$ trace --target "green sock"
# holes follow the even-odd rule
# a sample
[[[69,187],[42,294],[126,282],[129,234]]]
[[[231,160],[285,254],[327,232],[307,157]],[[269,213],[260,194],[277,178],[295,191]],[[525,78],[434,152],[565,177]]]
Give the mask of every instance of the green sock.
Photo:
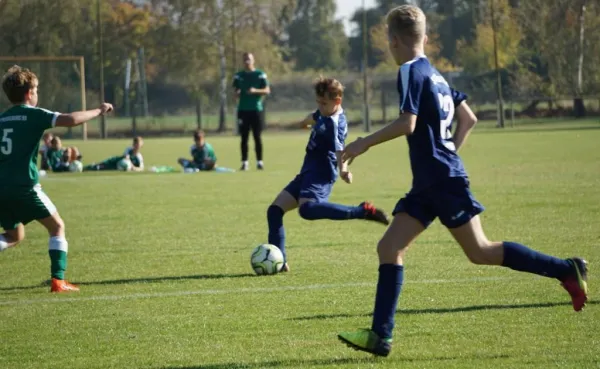
[[[51,237],[49,241],[49,254],[51,262],[51,277],[62,280],[64,279],[64,275],[67,265],[67,261],[68,243],[64,237]]]

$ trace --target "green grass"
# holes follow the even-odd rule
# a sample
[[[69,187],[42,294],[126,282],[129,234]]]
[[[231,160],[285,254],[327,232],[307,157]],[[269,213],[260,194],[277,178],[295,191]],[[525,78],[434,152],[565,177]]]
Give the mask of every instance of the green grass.
[[[476,197],[487,207],[482,219],[489,238],[515,240],[560,257],[582,255],[590,262],[591,301],[583,313],[573,313],[568,297],[556,281],[499,268],[471,265],[438,221],[415,242],[406,259],[406,281],[397,316],[394,352],[386,359],[375,359],[347,348],[335,340],[339,331],[369,326],[377,274],[376,243],[385,228],[364,222],[303,222],[295,212],[285,217],[292,273],[267,277],[253,276],[249,263],[251,248],[266,240],[266,207],[300,167],[307,135],[295,134],[266,134],[266,171],[228,174],[91,173],[51,175],[41,182],[65,219],[70,246],[68,278],[82,285],[80,294],[52,296],[40,283],[48,277],[47,237],[41,225],[28,225],[26,239],[19,247],[0,254],[0,368],[195,368],[199,369],[328,368],[588,368],[600,366],[600,307],[595,293],[598,280],[595,267],[600,261],[598,223],[600,219],[600,130],[596,124],[562,124],[510,130],[478,129],[462,151]],[[337,183],[331,201],[353,204],[369,199],[389,210],[409,188],[411,178],[404,139],[375,148],[352,164],[355,184]],[[173,165],[177,157],[186,155],[191,139],[147,139],[143,151],[147,165]],[[76,142],[89,162],[121,152],[129,141]],[[229,135],[210,138],[222,166],[238,168],[238,139]]]

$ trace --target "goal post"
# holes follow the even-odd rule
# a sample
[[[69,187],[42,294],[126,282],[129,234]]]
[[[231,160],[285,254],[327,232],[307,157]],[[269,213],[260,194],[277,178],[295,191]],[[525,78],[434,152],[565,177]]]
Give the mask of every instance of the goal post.
[[[81,105],[81,110],[87,110],[86,103],[85,69],[85,61],[83,56],[0,56],[0,62],[12,62],[16,63],[25,62],[77,62],[79,70],[79,90]],[[87,122],[82,125],[82,136],[83,140],[87,140],[88,135]]]

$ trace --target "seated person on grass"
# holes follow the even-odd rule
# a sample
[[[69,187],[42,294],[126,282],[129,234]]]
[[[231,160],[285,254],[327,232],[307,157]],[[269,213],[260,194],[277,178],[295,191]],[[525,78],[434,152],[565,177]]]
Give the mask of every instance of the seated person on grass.
[[[143,145],[143,139],[140,135],[133,139],[133,145],[127,148],[123,154],[123,155],[111,157],[103,161],[84,166],[83,171],[97,171],[116,170],[133,171],[138,172],[144,170],[144,166],[143,157],[140,150]]]
[[[178,163],[185,169],[197,169],[201,171],[209,171],[215,169],[217,159],[213,147],[205,141],[205,134],[203,130],[199,130],[194,133],[193,137],[195,144],[191,146],[190,151],[192,157],[191,161],[184,158],[179,158]]]
[[[81,160],[81,156],[77,147],[71,146],[63,148],[60,137],[54,136],[50,142],[50,146],[46,152],[46,157],[48,168],[54,172],[68,172],[71,163],[76,160]]]
[[[48,162],[48,158],[47,153],[51,146],[51,142],[54,136],[51,132],[46,132],[43,136],[43,144],[40,145],[39,153],[41,161],[40,168],[40,169],[45,170],[47,170],[46,171],[50,169]]]

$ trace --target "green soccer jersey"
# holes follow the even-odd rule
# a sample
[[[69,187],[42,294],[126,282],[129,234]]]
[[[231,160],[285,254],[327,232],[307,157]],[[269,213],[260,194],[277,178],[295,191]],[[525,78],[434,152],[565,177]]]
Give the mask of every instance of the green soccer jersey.
[[[124,152],[124,156],[129,158],[133,166],[137,168],[142,168],[143,170],[144,166],[143,157],[141,153],[139,152],[136,154],[133,153],[134,151],[133,147],[128,147]]]
[[[54,171],[57,171],[63,162],[63,158],[65,150],[63,149],[58,149],[49,148],[46,153],[46,155],[49,167]]]
[[[203,147],[199,148],[195,145],[191,145],[190,151],[194,162],[198,165],[203,165],[205,160],[209,159],[215,163],[217,159],[213,147],[208,143],[204,143]]]
[[[45,130],[54,127],[59,113],[26,105],[16,105],[3,112],[0,116],[0,183],[6,186],[33,186],[38,183],[38,177],[37,160],[40,141]]]
[[[252,71],[240,71],[234,75],[233,86],[234,88],[240,90],[238,106],[238,111],[263,111],[263,95],[249,94],[248,91],[251,88],[262,89],[268,86],[267,74],[258,69]]]

